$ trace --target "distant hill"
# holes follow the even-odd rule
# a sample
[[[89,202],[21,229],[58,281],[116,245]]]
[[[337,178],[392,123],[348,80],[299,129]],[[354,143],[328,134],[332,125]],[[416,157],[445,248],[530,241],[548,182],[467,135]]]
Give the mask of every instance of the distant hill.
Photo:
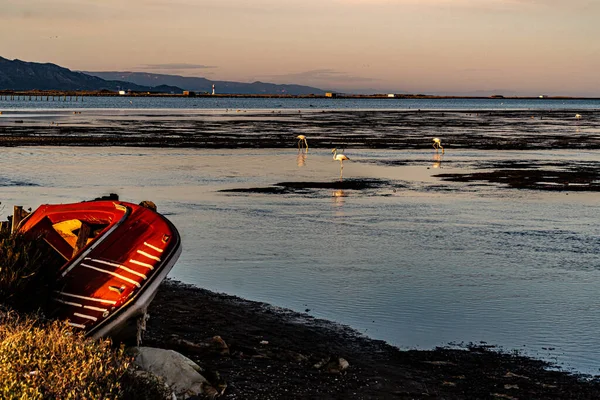
[[[202,93],[203,92],[211,93],[213,83],[217,94],[277,94],[300,95],[311,95],[309,94],[321,95],[326,94],[324,90],[317,88],[306,86],[290,84],[276,84],[260,82],[247,83],[227,81],[214,81],[199,77],[187,77],[176,75],[158,74],[138,72],[86,72],[84,73],[108,80],[114,80],[125,81],[140,85],[151,86],[166,85],[179,87],[183,89]]]
[[[182,89],[171,86],[163,86],[156,88],[149,86],[133,84],[129,82],[113,80],[106,80],[80,72],[75,72],[51,63],[45,63],[25,62],[17,59],[10,61],[0,56],[0,90],[6,89],[11,90],[86,90],[90,91],[103,90],[119,91],[117,90],[150,91],[166,93],[172,92],[181,93]]]

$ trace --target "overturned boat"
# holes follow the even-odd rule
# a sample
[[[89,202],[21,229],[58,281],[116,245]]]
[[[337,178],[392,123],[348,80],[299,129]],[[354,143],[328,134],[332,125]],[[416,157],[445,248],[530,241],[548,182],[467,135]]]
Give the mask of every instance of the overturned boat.
[[[90,336],[96,338],[108,336],[119,338],[129,337],[133,333],[132,326],[139,333],[136,323],[144,322],[145,313],[160,284],[166,277],[181,253],[181,241],[177,230],[172,223],[156,211],[156,207],[150,202],[144,202],[140,205],[119,201],[102,200],[69,204],[43,205],[19,222],[17,230],[28,237],[42,237],[65,261],[59,272],[59,285],[55,293],[56,317],[66,319],[70,325],[84,330]]]

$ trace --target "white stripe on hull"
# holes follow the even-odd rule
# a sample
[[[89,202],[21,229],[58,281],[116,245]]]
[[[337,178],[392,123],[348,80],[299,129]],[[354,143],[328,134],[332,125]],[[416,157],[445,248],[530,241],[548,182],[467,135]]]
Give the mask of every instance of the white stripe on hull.
[[[150,248],[161,253],[163,252],[163,249],[161,249],[146,242],[144,242],[144,246],[145,245]]]
[[[84,267],[115,276],[117,278],[123,280],[136,286],[139,288],[141,287],[139,283],[132,279],[123,276],[114,272],[106,270],[89,265],[83,263],[79,264],[83,267]]]
[[[95,311],[106,312],[109,310],[107,309],[91,306],[85,305],[84,304],[83,308],[93,310]]]
[[[142,266],[150,269],[151,270],[155,269],[154,268],[151,264],[144,263],[136,260],[131,259],[128,261],[134,264]]]
[[[99,302],[107,304],[115,305],[117,302],[112,300],[108,300],[95,298],[72,294],[64,292],[57,291],[57,293],[67,296],[93,301]]]
[[[89,315],[77,313],[73,313],[74,316],[76,316],[87,319],[94,321],[97,321],[97,318]]]
[[[88,260],[107,265],[117,267],[126,271],[132,274],[140,277],[144,279],[144,280],[148,279],[146,275],[139,272],[135,271],[120,264],[110,262],[102,260],[95,259],[87,257],[86,260]]]
[[[141,250],[137,250],[137,253],[142,255],[146,257],[160,262],[161,260],[160,258],[149,254]]]
[[[82,304],[66,301],[55,298],[52,300],[54,300],[61,303],[78,307],[82,307],[83,306]]]

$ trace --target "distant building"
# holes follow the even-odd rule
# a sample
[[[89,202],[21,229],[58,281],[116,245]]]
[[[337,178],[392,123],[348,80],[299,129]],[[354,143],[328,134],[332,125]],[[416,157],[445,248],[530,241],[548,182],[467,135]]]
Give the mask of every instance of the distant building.
[[[126,95],[127,94],[126,91],[122,90],[119,90],[119,95]]]
[[[334,92],[326,92],[325,94],[325,98],[326,97],[332,98],[337,97],[338,94]]]
[[[387,97],[390,98],[395,98],[395,94],[387,94]]]
[[[193,91],[183,91],[183,95],[186,96],[193,97],[197,94]]]
[[[548,98],[548,95],[540,95],[539,98]]]

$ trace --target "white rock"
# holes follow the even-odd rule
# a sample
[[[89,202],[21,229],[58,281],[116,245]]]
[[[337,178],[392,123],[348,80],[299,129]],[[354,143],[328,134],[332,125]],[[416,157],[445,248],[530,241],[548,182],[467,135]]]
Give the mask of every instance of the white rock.
[[[203,370],[190,359],[175,351],[148,347],[135,347],[136,357],[134,363],[143,369],[163,378],[165,382],[176,395],[178,399],[183,399],[203,393],[203,387],[209,385],[208,381],[199,373]]]

